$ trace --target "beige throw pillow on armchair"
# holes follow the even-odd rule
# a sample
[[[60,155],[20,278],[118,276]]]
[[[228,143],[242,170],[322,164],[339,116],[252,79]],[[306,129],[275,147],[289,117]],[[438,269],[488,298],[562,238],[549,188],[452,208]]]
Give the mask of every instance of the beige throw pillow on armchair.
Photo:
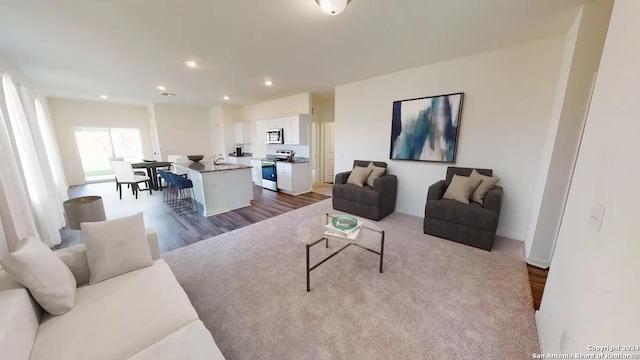
[[[363,167],[357,166],[353,168],[353,169],[347,180],[347,184],[353,184],[362,187],[366,181],[372,171],[372,169],[368,167]]]
[[[366,180],[366,184],[369,186],[373,187],[375,180],[382,176],[386,173],[386,169],[387,168],[375,166],[373,162],[370,162],[367,168],[371,169],[371,173],[368,176]]]
[[[482,179],[462,176],[458,175],[454,175],[452,180],[445,193],[442,198],[457,201],[462,203],[469,204],[470,197],[476,189],[480,183]]]
[[[470,178],[474,178],[482,180],[478,187],[474,191],[470,199],[475,202],[480,203],[478,204],[484,205],[484,201],[487,194],[497,183],[500,179],[498,177],[494,177],[486,176],[481,174],[475,169],[471,172]]]

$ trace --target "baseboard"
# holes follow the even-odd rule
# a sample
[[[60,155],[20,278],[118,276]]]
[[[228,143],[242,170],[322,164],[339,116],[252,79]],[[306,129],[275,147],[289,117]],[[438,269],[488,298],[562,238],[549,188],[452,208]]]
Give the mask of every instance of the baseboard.
[[[498,231],[496,233],[497,237],[498,236],[507,238],[524,242],[524,240],[520,238],[520,237],[518,234],[506,232]]]
[[[550,261],[538,259],[533,257],[526,257],[526,262],[531,265],[542,269],[546,269],[550,267]]]
[[[542,334],[541,327],[539,323],[539,310],[536,310],[534,316],[535,322],[538,338],[538,340],[540,348],[540,352],[541,354],[545,354],[545,347],[546,349],[544,338]]]

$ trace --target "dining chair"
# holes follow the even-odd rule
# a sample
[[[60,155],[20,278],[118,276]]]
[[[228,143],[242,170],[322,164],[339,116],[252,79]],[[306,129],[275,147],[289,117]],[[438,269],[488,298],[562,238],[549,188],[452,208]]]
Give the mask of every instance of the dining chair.
[[[114,161],[124,161],[124,157],[120,157],[108,156],[109,161],[113,171],[113,166],[111,163]],[[146,175],[146,171],[142,170],[134,170],[134,174],[143,176]],[[118,191],[119,187],[119,185],[117,179],[116,180],[116,191]]]
[[[122,184],[126,184],[131,186],[133,194],[134,194],[137,200],[138,197],[138,192],[148,190],[150,195],[152,194],[152,190],[150,186],[150,178],[145,175],[143,176],[134,174],[134,172],[130,162],[126,161],[112,161],[112,165],[116,178],[117,187],[120,195],[120,199],[122,199]],[[140,189],[138,184],[143,182],[147,184],[147,189]]]

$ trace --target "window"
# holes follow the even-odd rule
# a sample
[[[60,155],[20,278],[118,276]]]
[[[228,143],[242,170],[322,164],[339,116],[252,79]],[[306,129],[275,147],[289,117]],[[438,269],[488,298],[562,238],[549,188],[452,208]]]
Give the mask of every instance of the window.
[[[114,178],[110,162],[110,158],[115,157],[121,157],[125,160],[133,163],[142,161],[143,156],[142,143],[139,129],[129,128],[109,128],[87,127],[76,127],[74,130],[76,140],[86,181],[96,181],[109,180]]]

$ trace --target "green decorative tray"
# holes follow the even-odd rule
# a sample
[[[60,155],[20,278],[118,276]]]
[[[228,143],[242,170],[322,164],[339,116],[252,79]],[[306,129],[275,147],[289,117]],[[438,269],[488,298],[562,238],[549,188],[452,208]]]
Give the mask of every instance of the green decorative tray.
[[[332,224],[336,229],[343,230],[350,230],[356,227],[358,223],[357,219],[353,217],[347,216],[337,216],[332,218]]]

